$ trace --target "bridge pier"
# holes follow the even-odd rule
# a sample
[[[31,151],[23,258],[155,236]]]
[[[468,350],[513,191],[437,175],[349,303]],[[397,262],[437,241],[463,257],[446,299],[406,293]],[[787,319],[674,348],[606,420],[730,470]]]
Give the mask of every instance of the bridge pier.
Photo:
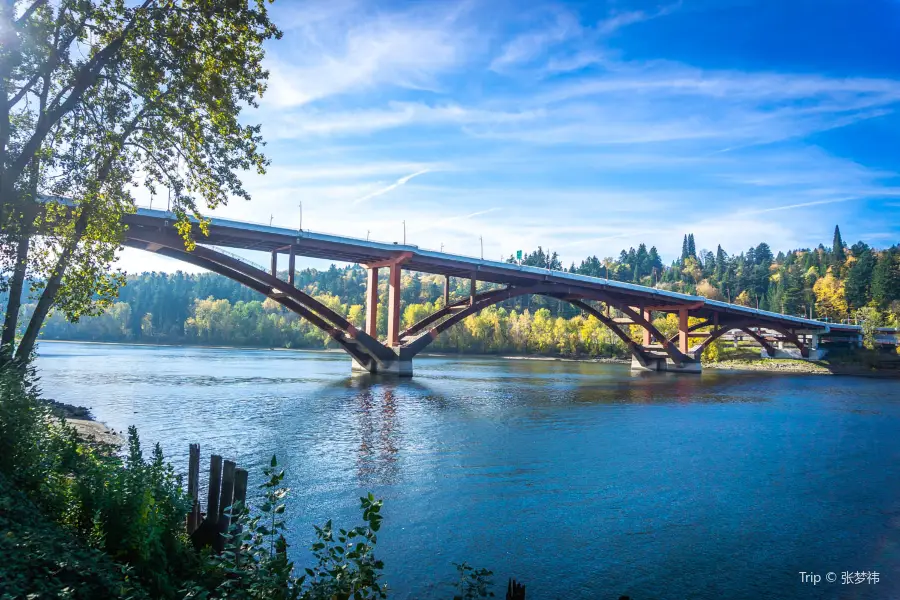
[[[702,373],[702,366],[700,360],[692,361],[685,361],[679,366],[670,357],[650,357],[643,360],[633,355],[631,365],[631,371],[692,373],[697,374]]]
[[[413,357],[407,348],[400,347],[396,347],[392,349],[397,356],[396,360],[374,362],[370,363],[371,367],[360,363],[355,358],[351,357],[351,375],[356,376],[381,375],[399,377],[413,377]]]

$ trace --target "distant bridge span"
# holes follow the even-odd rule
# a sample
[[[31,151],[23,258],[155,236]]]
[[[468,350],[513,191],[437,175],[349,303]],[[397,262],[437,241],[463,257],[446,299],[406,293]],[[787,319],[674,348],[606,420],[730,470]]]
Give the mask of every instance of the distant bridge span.
[[[472,314],[515,296],[538,294],[566,301],[603,322],[631,349],[633,369],[699,372],[702,349],[726,332],[740,328],[758,341],[771,356],[780,351],[757,330],[777,331],[777,345],[792,344],[803,358],[819,357],[818,337],[833,335],[857,341],[862,332],[860,326],[829,323],[749,308],[695,296],[581,275],[420,249],[413,245],[392,244],[216,218],[210,219],[208,238],[195,226],[196,249],[188,252],[173,225],[176,217],[164,211],[142,208],[123,218],[128,227],[125,245],[182,260],[233,279],[277,301],[329,334],[352,357],[354,370],[412,376],[412,358],[428,346],[440,333]],[[363,330],[294,286],[295,256],[301,256],[360,264],[368,268],[366,322]],[[405,330],[401,330],[400,286],[402,269],[445,276],[442,308]],[[377,339],[378,275],[381,269],[388,270],[387,338]],[[269,252],[272,264],[267,271],[210,246]],[[670,340],[652,325],[652,312],[678,314],[679,331]],[[470,295],[461,299],[450,299],[449,277],[470,279]],[[288,256],[288,280],[277,278],[278,257]],[[504,287],[478,293],[475,284],[480,281],[498,284]],[[641,343],[632,340],[628,328],[632,324],[643,330]],[[616,309],[626,317],[611,318],[609,308]],[[698,318],[702,321],[689,326],[689,317]],[[590,302],[604,303],[605,311]]]

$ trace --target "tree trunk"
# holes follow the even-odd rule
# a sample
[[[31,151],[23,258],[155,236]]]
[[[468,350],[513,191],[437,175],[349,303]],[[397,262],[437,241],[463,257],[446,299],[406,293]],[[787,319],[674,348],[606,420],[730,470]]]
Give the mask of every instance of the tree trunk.
[[[76,223],[73,237],[64,249],[42,293],[34,312],[31,316],[29,323],[16,351],[15,358],[18,363],[24,364],[29,360],[38,336],[45,320],[56,299],[57,294],[62,283],[62,279],[81,238],[87,226],[90,207],[85,207]]]
[[[25,231],[21,232],[17,245],[14,269],[9,288],[9,295],[0,343],[0,369],[12,358],[14,349],[15,335],[18,324],[18,319],[27,266],[30,241],[30,232],[26,225]]]

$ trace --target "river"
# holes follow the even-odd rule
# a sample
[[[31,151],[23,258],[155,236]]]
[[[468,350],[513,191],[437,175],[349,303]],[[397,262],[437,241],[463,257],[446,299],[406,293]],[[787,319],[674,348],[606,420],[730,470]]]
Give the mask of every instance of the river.
[[[340,527],[359,523],[358,497],[369,490],[384,499],[384,521],[378,544],[392,598],[452,598],[455,560],[494,570],[497,589],[512,575],[527,584],[528,599],[665,598],[896,598],[900,592],[900,381],[863,378],[709,371],[701,375],[631,374],[627,366],[576,362],[430,357],[415,359],[416,378],[399,381],[350,378],[349,358],[341,353],[86,344],[42,342],[37,363],[46,397],[91,407],[96,417],[119,431],[136,424],[147,449],[158,440],[170,460],[185,471],[189,442],[200,442],[204,465],[210,453],[219,453],[251,471],[251,481],[261,482],[263,467],[274,453],[287,471],[289,539],[294,557],[302,567],[314,537],[311,525],[331,518]],[[879,572],[878,583],[841,584],[844,571]],[[801,582],[800,571],[822,575],[819,585]]]

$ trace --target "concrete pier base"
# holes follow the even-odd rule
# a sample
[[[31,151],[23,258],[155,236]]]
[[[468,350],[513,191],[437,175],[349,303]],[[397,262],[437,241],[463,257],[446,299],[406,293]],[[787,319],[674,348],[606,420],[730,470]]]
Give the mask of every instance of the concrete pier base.
[[[765,348],[761,348],[761,358],[783,358],[805,360],[820,360],[824,358],[827,353],[827,350],[821,348],[809,349],[809,357],[803,357],[799,349],[793,348],[776,348],[774,355],[767,352]]]
[[[397,347],[393,349],[397,356],[396,360],[379,362],[371,369],[366,366],[361,364],[355,359],[351,357],[351,374],[355,376],[378,375],[401,377],[413,377],[413,363],[412,356],[407,355],[406,349]]]
[[[680,366],[676,365],[670,358],[648,358],[645,362],[641,362],[637,357],[632,357],[631,371],[656,371],[667,372],[690,373],[698,374],[702,372],[702,366],[700,361],[695,361],[685,362]]]

